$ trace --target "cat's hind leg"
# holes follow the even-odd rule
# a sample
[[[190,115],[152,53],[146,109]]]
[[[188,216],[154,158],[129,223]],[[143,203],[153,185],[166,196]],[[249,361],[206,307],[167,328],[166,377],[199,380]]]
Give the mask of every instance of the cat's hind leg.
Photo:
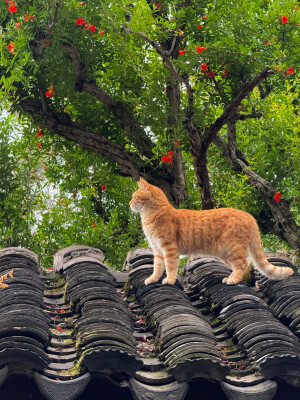
[[[222,282],[227,284],[230,285],[237,284],[241,281],[248,266],[247,263],[246,255],[241,256],[243,255],[236,256],[238,255],[233,255],[224,260],[228,266],[232,269],[232,272],[230,276],[223,279]]]
[[[162,275],[164,271],[165,265],[163,256],[159,254],[155,253],[154,256],[154,264],[153,271],[152,275],[145,280],[145,285],[158,281]]]
[[[239,283],[241,279],[239,281],[236,277],[234,272],[233,272],[227,277],[223,278],[222,283],[227,283],[225,284],[232,285],[237,284]]]

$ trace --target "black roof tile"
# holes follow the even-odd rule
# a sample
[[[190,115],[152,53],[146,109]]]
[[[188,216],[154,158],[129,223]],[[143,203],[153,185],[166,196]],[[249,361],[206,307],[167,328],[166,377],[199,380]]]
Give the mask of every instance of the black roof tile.
[[[191,267],[187,266],[185,273],[187,283],[193,291],[210,301],[211,309],[219,320],[226,322],[226,328],[240,347],[248,356],[248,364],[255,362],[266,379],[279,377],[295,383],[300,371],[300,347],[296,336],[283,324],[276,319],[275,314],[276,306],[274,309],[261,299],[256,291],[242,283],[232,286],[220,284],[220,271],[208,269],[209,259],[204,264],[203,260],[193,259]],[[260,281],[260,288],[269,288],[264,290],[264,296],[272,287],[276,286],[276,294],[271,292],[272,299],[277,296],[279,287],[294,286],[299,278],[294,276],[282,281]],[[224,274],[228,272],[228,268],[219,261],[218,266]],[[216,263],[215,258],[210,261],[213,267]],[[206,284],[206,277],[210,278],[210,285]],[[300,380],[295,384],[300,386]],[[288,364],[292,370],[288,370]],[[284,295],[285,300],[289,298]]]
[[[102,251],[86,246],[71,246],[59,251],[54,258],[54,271],[40,274],[39,257],[26,249],[12,248],[0,250],[0,275],[7,274],[13,269],[13,276],[4,279],[8,286],[0,289],[0,303],[3,317],[0,326],[0,385],[6,390],[17,390],[5,384],[22,372],[37,383],[31,389],[39,391],[43,399],[70,400],[90,398],[92,387],[110,381],[124,398],[164,400],[170,398],[175,400],[192,399],[196,386],[199,392],[214,390],[218,398],[241,399],[253,394],[253,399],[272,399],[277,388],[277,400],[284,381],[288,383],[284,395],[294,386],[292,393],[300,393],[300,356],[297,336],[300,332],[300,278],[296,275],[280,282],[267,279],[256,273],[256,288],[242,284],[231,286],[221,283],[224,276],[228,276],[230,271],[218,258],[192,258],[185,268],[184,286],[180,280],[174,285],[162,285],[160,281],[145,287],[144,282],[153,269],[153,254],[150,249],[138,249],[129,253],[122,272],[115,272],[105,265]],[[292,266],[289,260],[273,256],[273,263]],[[98,386],[104,399],[112,397]],[[210,382],[222,382],[223,398],[218,385]]]

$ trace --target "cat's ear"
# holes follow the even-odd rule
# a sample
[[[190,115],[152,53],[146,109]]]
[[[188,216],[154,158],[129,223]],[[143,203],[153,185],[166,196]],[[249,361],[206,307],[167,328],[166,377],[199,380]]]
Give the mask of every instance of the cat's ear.
[[[147,181],[146,181],[142,178],[141,177],[138,183],[140,189],[144,191],[147,191],[149,187],[149,185]]]

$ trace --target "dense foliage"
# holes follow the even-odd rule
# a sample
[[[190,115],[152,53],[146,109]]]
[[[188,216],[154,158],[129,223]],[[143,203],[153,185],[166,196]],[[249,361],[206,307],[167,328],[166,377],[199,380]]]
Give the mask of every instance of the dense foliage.
[[[174,203],[182,207],[201,208],[232,206],[251,212],[258,220],[262,231],[271,235],[264,237],[266,247],[274,250],[287,247],[279,238],[289,243],[289,248],[300,249],[300,187],[299,46],[300,12],[296,0],[214,1],[181,0],[165,1],[90,0],[81,2],[70,0],[2,1],[0,6],[1,30],[1,72],[0,91],[3,104],[0,150],[1,154],[0,171],[1,246],[22,245],[39,252],[48,266],[54,252],[61,247],[79,243],[100,247],[111,264],[120,267],[127,251],[132,247],[144,243],[138,218],[129,212],[128,203],[138,175],[163,188]]]

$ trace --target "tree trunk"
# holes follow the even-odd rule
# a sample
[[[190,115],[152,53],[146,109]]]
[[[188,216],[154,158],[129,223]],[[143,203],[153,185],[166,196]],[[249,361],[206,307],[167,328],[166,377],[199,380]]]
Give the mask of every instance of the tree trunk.
[[[202,210],[212,209],[216,206],[213,199],[211,190],[210,179],[207,167],[207,158],[206,153],[201,151],[201,148],[192,145],[191,152],[193,157],[193,161],[196,174],[197,180],[200,190],[202,205]]]

